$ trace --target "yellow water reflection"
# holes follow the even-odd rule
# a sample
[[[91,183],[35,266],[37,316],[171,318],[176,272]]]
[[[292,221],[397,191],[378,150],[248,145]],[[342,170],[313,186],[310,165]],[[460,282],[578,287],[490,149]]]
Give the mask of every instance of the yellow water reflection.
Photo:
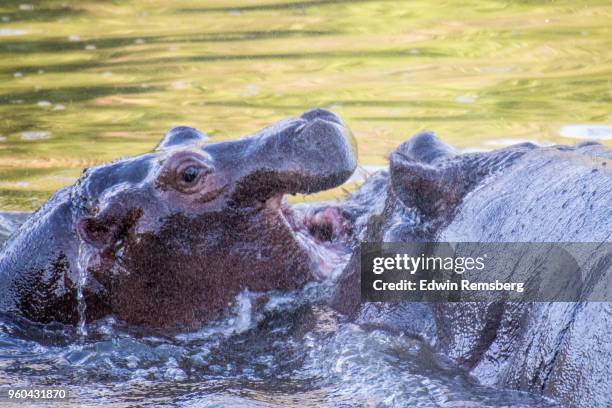
[[[575,143],[581,132],[611,144],[612,135],[612,6],[609,1],[510,2],[485,0],[460,2],[283,0],[249,1],[143,0],[121,1],[0,1],[0,210],[34,209],[54,190],[75,180],[83,167],[150,150],[168,128],[178,124],[191,124],[218,140],[239,137],[279,119],[319,105],[339,113],[354,131],[360,146],[360,163],[369,165],[384,164],[387,153],[412,134],[423,129],[435,130],[441,138],[461,149],[489,149],[524,140],[546,143]],[[579,124],[578,131],[561,133],[563,126]]]

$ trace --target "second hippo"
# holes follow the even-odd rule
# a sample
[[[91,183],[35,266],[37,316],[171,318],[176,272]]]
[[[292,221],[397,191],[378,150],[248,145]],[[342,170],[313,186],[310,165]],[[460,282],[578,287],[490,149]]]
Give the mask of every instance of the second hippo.
[[[403,143],[390,156],[390,170],[376,173],[346,202],[359,216],[355,228],[362,242],[450,242],[521,243],[596,243],[592,250],[576,258],[581,267],[579,278],[584,281],[581,299],[609,300],[612,276],[611,225],[612,191],[612,150],[598,143],[586,142],[577,145],[541,147],[530,143],[519,144],[495,151],[461,154],[442,142],[432,133],[424,132]],[[612,380],[609,369],[611,363],[612,309],[610,302],[597,301],[553,302],[430,302],[360,303],[360,256],[356,250],[340,280],[333,301],[334,306],[361,324],[389,329],[422,338],[441,354],[449,357],[484,384],[519,389],[546,395],[570,407],[607,407],[612,399]],[[528,279],[538,280],[545,269],[535,263]],[[493,281],[500,276],[484,271],[480,281]],[[514,271],[521,260],[515,256],[507,270]]]

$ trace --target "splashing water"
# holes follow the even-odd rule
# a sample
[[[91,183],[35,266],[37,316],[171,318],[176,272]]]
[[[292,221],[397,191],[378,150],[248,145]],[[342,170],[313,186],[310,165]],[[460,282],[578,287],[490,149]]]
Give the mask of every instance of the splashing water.
[[[310,283],[300,291],[263,293],[244,291],[238,295],[226,316],[196,331],[169,336],[126,325],[110,316],[96,321],[86,322],[84,294],[88,249],[85,244],[78,247],[78,281],[79,325],[75,328],[58,324],[43,325],[0,314],[0,386],[68,386],[71,399],[81,406],[117,406],[145,404],[204,407],[328,407],[351,406],[403,407],[556,407],[553,402],[518,391],[501,390],[479,385],[461,370],[435,354],[420,340],[379,329],[368,329],[345,320],[326,305],[333,289],[332,281]]]
[[[79,317],[78,328],[78,332],[82,339],[87,336],[86,319],[86,304],[83,291],[87,281],[87,273],[85,260],[86,256],[86,251],[83,244],[79,244],[77,263],[78,276],[77,283],[77,291],[78,313]]]
[[[231,316],[218,322],[211,323],[200,330],[195,332],[178,334],[176,338],[180,340],[192,340],[208,338],[214,335],[219,334],[227,337],[236,334],[240,334],[252,328],[258,318],[253,315],[253,304],[260,295],[245,290],[236,296]]]
[[[76,265],[77,273],[76,285],[77,291],[77,307],[79,319],[77,326],[77,331],[82,341],[87,337],[86,316],[86,304],[84,296],[84,291],[87,281],[87,266],[89,255],[88,250],[84,242],[79,239],[77,251]],[[74,207],[72,216],[73,218],[73,225],[77,225],[78,210]],[[78,231],[74,233],[78,238]]]
[[[379,330],[366,330],[357,325],[345,322],[332,311],[315,300],[326,292],[320,285],[312,285],[304,290],[289,294],[242,293],[236,301],[234,311],[225,318],[196,333],[187,333],[172,337],[161,337],[126,326],[110,318],[88,324],[89,336],[82,342],[69,330],[6,320],[0,320],[1,373],[0,383],[13,384],[61,385],[70,387],[71,397],[81,405],[96,406],[149,403],[181,406],[312,407],[365,406],[390,407],[418,406],[423,407],[554,407],[554,403],[524,393],[479,386],[457,368],[440,360],[419,340]]]

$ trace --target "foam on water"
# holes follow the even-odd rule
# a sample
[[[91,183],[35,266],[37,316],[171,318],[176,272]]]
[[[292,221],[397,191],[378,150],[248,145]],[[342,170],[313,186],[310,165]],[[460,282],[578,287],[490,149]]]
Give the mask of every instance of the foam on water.
[[[258,298],[258,294],[246,290],[237,295],[230,316],[225,319],[209,324],[200,330],[195,332],[183,333],[176,336],[177,339],[185,341],[208,338],[217,334],[227,337],[236,334],[242,333],[252,328],[257,319],[253,312],[253,302]]]
[[[237,296],[232,310],[227,316],[197,332],[168,337],[140,331],[109,318],[87,324],[88,337],[82,338],[76,331],[64,326],[51,327],[0,318],[0,382],[7,384],[65,385],[70,387],[70,393],[80,405],[106,406],[125,402],[183,406],[310,407],[365,406],[390,407],[418,406],[423,407],[553,407],[548,401],[521,392],[498,390],[478,385],[460,370],[434,354],[419,340],[381,330],[372,330],[347,322],[324,304],[329,292],[325,284],[311,284],[302,290],[291,293],[260,293],[244,292]]]

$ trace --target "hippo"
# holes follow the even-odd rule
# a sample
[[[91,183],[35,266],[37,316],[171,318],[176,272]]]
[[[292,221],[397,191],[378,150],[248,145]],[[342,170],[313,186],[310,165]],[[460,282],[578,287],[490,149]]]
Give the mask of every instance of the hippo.
[[[356,215],[355,231],[361,241],[370,242],[588,242],[603,243],[598,253],[589,253],[582,261],[590,266],[584,269],[590,292],[607,293],[612,276],[611,236],[612,232],[612,159],[612,150],[594,142],[584,142],[573,147],[563,146],[543,147],[525,143],[489,152],[460,154],[442,142],[432,132],[423,132],[408,140],[391,153],[389,169],[373,175],[345,201]],[[463,367],[480,382],[487,385],[513,388],[546,395],[570,407],[605,407],[612,401],[612,377],[609,372],[612,361],[612,305],[608,302],[435,302],[360,303],[360,258],[356,249],[341,276],[331,302],[334,307],[359,324],[385,328],[422,338],[436,351]]]
[[[243,291],[295,290],[312,280],[322,279],[329,270],[326,264],[343,251],[344,245],[329,234],[320,233],[334,228],[334,211],[328,211],[323,218],[293,210],[283,197],[287,194],[310,194],[338,186],[350,177],[357,165],[356,146],[350,131],[334,113],[315,108],[295,118],[283,120],[250,136],[234,141],[210,142],[204,133],[184,125],[170,130],[153,152],[84,170],[76,183],[57,192],[12,235],[0,251],[0,311],[36,322],[74,324],[111,315],[129,324],[168,332],[194,329],[222,315],[237,294]]]

